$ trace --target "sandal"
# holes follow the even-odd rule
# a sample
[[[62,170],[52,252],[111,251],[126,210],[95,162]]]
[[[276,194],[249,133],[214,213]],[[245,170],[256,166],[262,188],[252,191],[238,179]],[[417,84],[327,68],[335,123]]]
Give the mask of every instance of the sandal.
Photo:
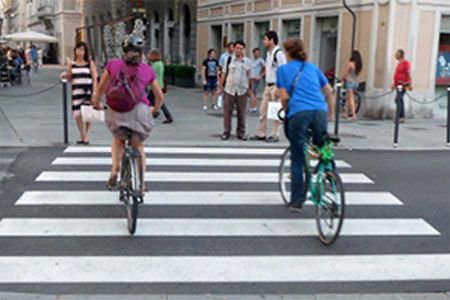
[[[111,176],[108,180],[106,185],[109,190],[112,190],[116,188],[117,186],[117,175],[113,176]]]
[[[79,145],[83,144],[85,143],[81,140],[80,140],[75,143]]]

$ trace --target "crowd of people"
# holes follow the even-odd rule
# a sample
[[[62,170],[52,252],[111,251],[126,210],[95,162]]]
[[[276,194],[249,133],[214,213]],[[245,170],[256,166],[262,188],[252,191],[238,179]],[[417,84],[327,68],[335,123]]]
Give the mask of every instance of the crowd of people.
[[[38,72],[39,68],[43,63],[44,56],[44,52],[42,48],[38,48],[34,45],[30,45],[26,50],[23,48],[16,49],[9,47],[0,48],[0,80],[2,84],[18,84],[22,83],[23,75],[27,76],[28,78],[31,70]]]

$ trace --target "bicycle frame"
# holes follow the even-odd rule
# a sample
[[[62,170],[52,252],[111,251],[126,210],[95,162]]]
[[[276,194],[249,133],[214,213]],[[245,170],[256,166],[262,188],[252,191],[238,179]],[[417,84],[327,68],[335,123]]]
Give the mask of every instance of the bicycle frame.
[[[325,192],[323,184],[323,178],[328,170],[329,171],[334,170],[335,166],[334,161],[334,155],[332,143],[328,141],[323,147],[319,148],[308,143],[305,147],[305,154],[306,160],[308,164],[308,170],[310,170],[307,175],[307,179],[310,183],[310,199],[315,205],[319,207],[323,207],[323,196]],[[310,163],[311,159],[311,152],[318,154],[319,161],[317,165],[311,173],[312,168]],[[332,184],[333,192],[337,191],[334,181]],[[313,182],[313,175],[317,176]],[[319,201],[316,199],[320,199]]]

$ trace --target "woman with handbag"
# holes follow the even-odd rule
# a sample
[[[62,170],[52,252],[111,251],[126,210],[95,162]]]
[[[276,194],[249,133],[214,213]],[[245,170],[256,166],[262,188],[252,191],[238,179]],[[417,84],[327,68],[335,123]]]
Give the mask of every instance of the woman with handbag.
[[[302,40],[298,38],[290,38],[283,44],[287,57],[288,63],[279,67],[277,71],[277,86],[279,90],[282,105],[286,113],[287,138],[290,140],[291,152],[291,200],[289,204],[289,208],[295,211],[301,209],[304,202],[303,172],[304,152],[305,144],[309,130],[311,130],[314,144],[319,146],[323,143],[322,138],[327,131],[327,113],[330,119],[333,112],[334,95],[333,90],[325,76],[318,67],[311,63],[307,62],[307,57],[304,44]]]
[[[76,44],[74,51],[74,62],[67,58],[68,65],[67,70],[61,74],[61,79],[66,79],[72,83],[72,113],[75,119],[78,129],[79,129],[80,139],[77,144],[89,145],[89,141],[90,133],[92,129],[92,123],[88,122],[84,123],[81,114],[81,106],[86,105],[92,105],[91,99],[93,92],[97,86],[97,73],[95,64],[89,57],[88,47],[83,41]]]
[[[158,83],[162,88],[163,94],[167,93],[167,87],[164,81],[164,65],[162,61],[161,54],[160,50],[155,48],[150,51],[148,55],[149,62],[156,74]],[[161,109],[166,119],[161,123],[166,124],[173,123],[173,117],[165,103],[162,104]],[[150,88],[148,93],[148,97],[153,106],[155,101],[155,97],[151,88]]]

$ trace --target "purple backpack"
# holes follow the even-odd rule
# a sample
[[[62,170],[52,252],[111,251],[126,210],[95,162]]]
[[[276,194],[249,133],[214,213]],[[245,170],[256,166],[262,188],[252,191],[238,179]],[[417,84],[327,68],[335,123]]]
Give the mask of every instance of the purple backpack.
[[[142,93],[139,89],[137,74],[138,72],[138,66],[130,66],[124,65],[112,80],[111,80],[106,93],[106,102],[109,107],[114,110],[120,112],[126,112],[132,110],[140,101]]]

